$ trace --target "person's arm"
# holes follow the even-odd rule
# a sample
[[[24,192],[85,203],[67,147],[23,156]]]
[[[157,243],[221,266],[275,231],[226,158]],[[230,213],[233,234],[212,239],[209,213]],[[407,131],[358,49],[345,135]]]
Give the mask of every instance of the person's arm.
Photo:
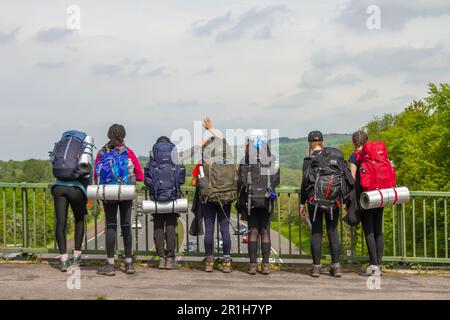
[[[208,117],[206,117],[203,121],[203,127],[208,131],[215,137],[218,138],[222,138],[222,137],[221,133],[212,127],[212,122],[210,118]]]
[[[132,162],[134,167],[134,172],[136,179],[136,181],[144,181],[144,174],[141,166],[134,152],[130,149],[128,149],[128,155]]]
[[[198,163],[194,168],[192,172],[192,178],[191,185],[195,187],[196,185],[197,187],[198,182],[199,168],[201,164],[202,163]]]
[[[98,180],[96,168],[99,161],[100,160],[99,153],[97,153],[96,159],[95,159],[93,171],[94,171],[94,183],[97,183],[97,178]]]
[[[303,162],[302,177],[300,193],[300,201],[299,212],[300,216],[303,221],[308,221],[308,214],[305,206],[307,194],[306,193],[306,188],[305,173],[308,169],[309,164],[310,160],[306,158],[305,158]]]
[[[303,163],[302,176],[300,194],[300,204],[303,205],[306,203],[306,198],[307,196],[306,191],[306,187],[305,174],[308,168],[309,164],[309,159],[307,159],[305,158]]]
[[[356,179],[356,175],[357,167],[355,164],[351,163],[349,164],[349,168],[351,172],[353,179]]]
[[[353,153],[350,157],[348,161],[349,163],[349,168],[351,172],[353,179],[356,179],[357,167],[357,157],[356,153]]]

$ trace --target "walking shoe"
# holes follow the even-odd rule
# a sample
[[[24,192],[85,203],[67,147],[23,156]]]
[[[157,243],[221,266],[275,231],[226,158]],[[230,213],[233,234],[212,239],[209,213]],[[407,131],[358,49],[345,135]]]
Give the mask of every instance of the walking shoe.
[[[341,271],[340,266],[331,266],[330,271],[330,275],[334,277],[342,277],[342,275]]]
[[[214,258],[212,257],[205,257],[204,261],[205,265],[205,272],[213,272],[214,264]]]
[[[114,276],[115,274],[115,265],[107,262],[105,264],[98,269],[97,274],[101,275]]]
[[[79,257],[73,257],[72,264],[72,265],[80,267],[78,266],[82,266],[83,262],[81,258],[81,256],[77,256]]]
[[[135,271],[134,267],[133,262],[125,262],[125,273],[128,274],[134,274],[135,272]]]
[[[159,260],[158,270],[159,269],[165,269],[166,267],[166,259],[161,257]]]
[[[59,267],[61,272],[67,272],[67,271],[71,266],[70,260],[68,259],[64,261],[60,260],[59,265]]]
[[[223,260],[221,264],[221,268],[223,273],[228,273],[232,272],[231,260],[225,259],[227,260]]]
[[[176,263],[174,258],[167,258],[166,261],[165,268],[169,270],[173,270],[178,269],[178,267],[177,263]]]
[[[257,263],[250,263],[249,267],[248,274],[252,275],[256,275],[257,273]]]
[[[269,275],[270,273],[270,264],[268,263],[263,263],[262,266],[261,270],[261,274],[265,275]]]
[[[312,265],[311,272],[312,273],[310,273],[312,277],[320,277],[321,269],[321,265]]]

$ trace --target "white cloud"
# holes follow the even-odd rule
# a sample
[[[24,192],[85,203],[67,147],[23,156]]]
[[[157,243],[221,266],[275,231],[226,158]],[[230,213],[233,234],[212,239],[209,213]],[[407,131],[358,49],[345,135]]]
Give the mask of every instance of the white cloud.
[[[51,0],[20,2],[11,1],[1,5],[8,15],[0,16],[0,58],[3,62],[0,77],[0,111],[8,116],[8,124],[0,128],[3,146],[9,153],[0,155],[2,159],[35,157],[44,158],[55,139],[67,128],[78,128],[94,135],[99,145],[106,142],[106,130],[111,123],[122,122],[128,130],[127,142],[140,154],[147,154],[151,141],[180,127],[192,130],[193,122],[208,114],[219,128],[247,128],[255,126],[280,129],[281,136],[302,137],[311,129],[320,129],[325,132],[349,132],[360,127],[375,115],[403,110],[411,99],[426,96],[428,82],[448,82],[450,71],[450,35],[447,30],[450,20],[444,1],[397,1],[380,1],[385,19],[381,31],[357,31],[360,23],[365,27],[365,10],[360,18],[357,2],[329,0],[316,2],[295,0],[197,1],[168,0],[163,2],[104,0],[94,1],[80,0],[76,2],[81,8],[81,29],[75,33],[63,28],[67,15],[64,5],[57,5]],[[345,12],[352,3],[356,6],[354,13]],[[399,17],[398,21],[390,22],[389,13]],[[38,142],[30,139],[37,131],[40,138]]]

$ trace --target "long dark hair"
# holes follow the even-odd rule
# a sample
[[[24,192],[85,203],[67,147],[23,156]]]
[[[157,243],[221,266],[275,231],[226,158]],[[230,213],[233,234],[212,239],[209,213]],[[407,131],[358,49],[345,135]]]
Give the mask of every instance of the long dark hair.
[[[357,130],[359,131],[354,132],[352,136],[352,141],[356,149],[357,148],[358,148],[365,145],[368,141],[368,137],[367,133],[361,130]]]
[[[126,136],[126,131],[123,125],[117,124],[113,124],[108,130],[107,137],[111,140],[104,146],[109,149],[113,149],[117,147],[119,144],[123,144],[125,136]]]

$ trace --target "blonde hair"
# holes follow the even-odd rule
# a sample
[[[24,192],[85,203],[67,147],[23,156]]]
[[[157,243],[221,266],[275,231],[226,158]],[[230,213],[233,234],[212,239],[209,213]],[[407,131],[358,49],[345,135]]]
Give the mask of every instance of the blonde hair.
[[[314,142],[309,142],[309,154],[311,154],[313,149],[317,147],[318,146],[320,146],[322,150],[324,147],[324,141],[312,141]]]

